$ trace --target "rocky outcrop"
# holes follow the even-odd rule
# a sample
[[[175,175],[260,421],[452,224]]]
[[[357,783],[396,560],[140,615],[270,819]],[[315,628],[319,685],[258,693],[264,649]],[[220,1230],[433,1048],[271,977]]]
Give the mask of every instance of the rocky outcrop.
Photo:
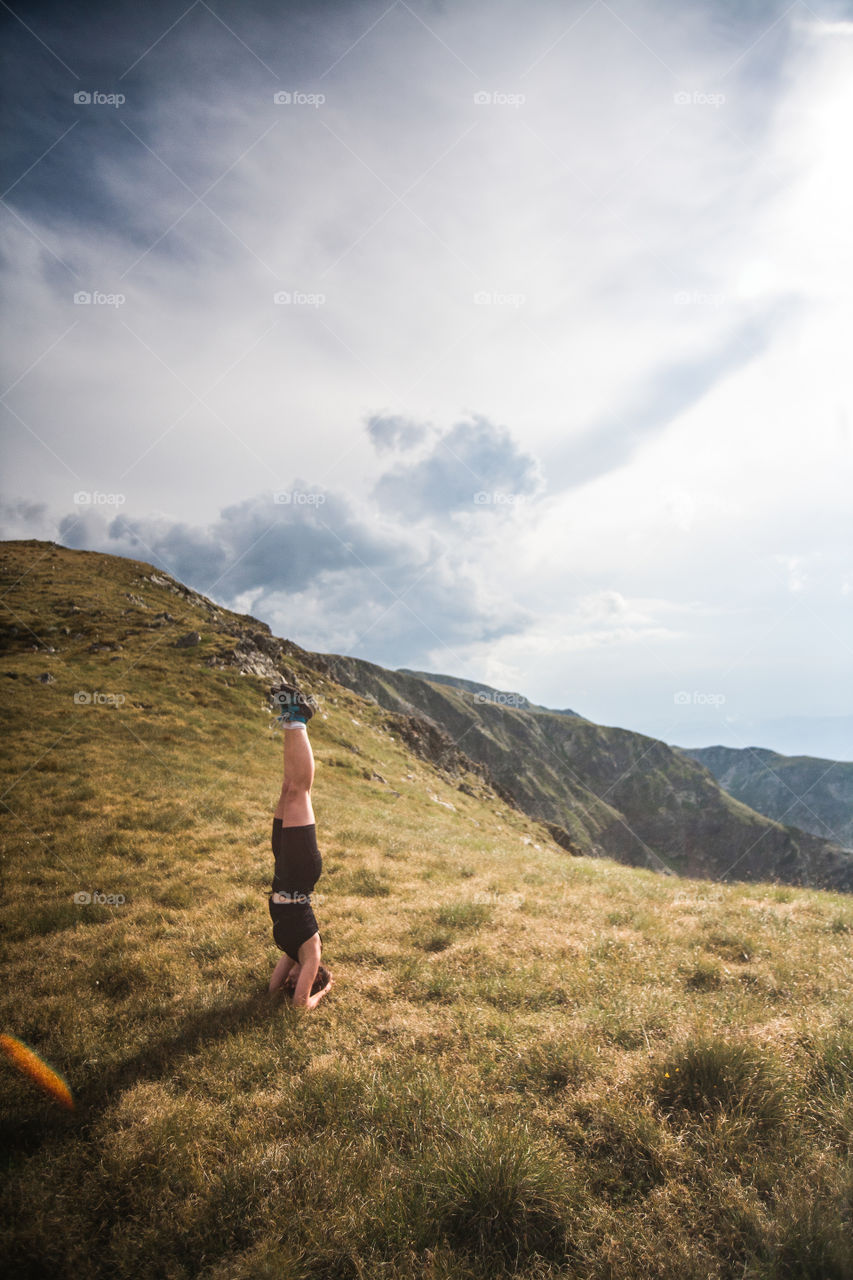
[[[266,681],[296,683],[296,678],[292,670],[284,664],[282,660],[289,648],[288,643],[271,636],[268,627],[262,630],[231,626],[217,629],[232,637],[232,643],[218,649],[205,660],[208,666],[220,668],[236,668],[242,675],[254,675]]]

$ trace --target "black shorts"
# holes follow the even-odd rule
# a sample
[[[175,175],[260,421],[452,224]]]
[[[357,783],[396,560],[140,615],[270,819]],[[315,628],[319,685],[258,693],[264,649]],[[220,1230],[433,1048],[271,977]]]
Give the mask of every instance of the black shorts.
[[[322,859],[317,846],[315,824],[297,827],[283,827],[281,820],[277,818],[273,822],[272,847],[275,858],[275,870],[272,892],[287,895],[292,901],[276,902],[270,894],[269,908],[273,926],[273,936],[277,946],[296,962],[300,945],[320,931],[310,903],[310,895],[322,872]]]

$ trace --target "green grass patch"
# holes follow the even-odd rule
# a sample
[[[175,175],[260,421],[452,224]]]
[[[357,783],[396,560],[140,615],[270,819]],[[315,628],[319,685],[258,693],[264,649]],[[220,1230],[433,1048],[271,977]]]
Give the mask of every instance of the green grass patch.
[[[478,929],[482,927],[491,919],[492,911],[488,904],[473,902],[459,902],[450,904],[439,909],[435,916],[436,925],[453,930],[461,930]]]
[[[429,1164],[424,1181],[429,1214],[437,1232],[462,1253],[499,1267],[517,1267],[534,1257],[558,1260],[566,1259],[572,1248],[572,1219],[580,1207],[580,1194],[560,1153],[524,1128],[483,1127],[437,1150]]]
[[[337,875],[334,882],[336,892],[369,898],[382,897],[388,897],[392,891],[390,883],[383,877],[369,868],[359,867]]]

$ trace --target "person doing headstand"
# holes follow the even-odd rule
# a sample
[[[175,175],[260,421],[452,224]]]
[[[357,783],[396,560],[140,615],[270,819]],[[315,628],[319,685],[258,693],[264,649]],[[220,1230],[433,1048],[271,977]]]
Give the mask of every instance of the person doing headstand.
[[[310,904],[310,895],[322,872],[322,858],[317,846],[315,817],[310,794],[314,776],[314,760],[306,724],[313,715],[317,703],[293,686],[282,684],[273,694],[281,709],[280,721],[284,729],[284,779],[273,822],[272,849],[275,859],[275,870],[269,904],[274,940],[283,953],[270,978],[269,991],[273,992],[289,978],[295,979],[293,1002],[295,1006],[313,1009],[332,986],[331,973],[324,988],[312,994],[321,959],[321,942],[317,922]]]

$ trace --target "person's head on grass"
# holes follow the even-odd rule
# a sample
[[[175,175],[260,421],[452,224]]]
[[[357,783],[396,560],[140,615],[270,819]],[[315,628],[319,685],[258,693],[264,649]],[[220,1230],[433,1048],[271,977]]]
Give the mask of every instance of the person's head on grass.
[[[311,990],[310,995],[314,995],[325,988],[329,981],[330,976],[329,972],[321,962],[318,968]],[[283,984],[283,990],[288,998],[292,998],[298,978],[298,969],[295,975],[292,970]]]

